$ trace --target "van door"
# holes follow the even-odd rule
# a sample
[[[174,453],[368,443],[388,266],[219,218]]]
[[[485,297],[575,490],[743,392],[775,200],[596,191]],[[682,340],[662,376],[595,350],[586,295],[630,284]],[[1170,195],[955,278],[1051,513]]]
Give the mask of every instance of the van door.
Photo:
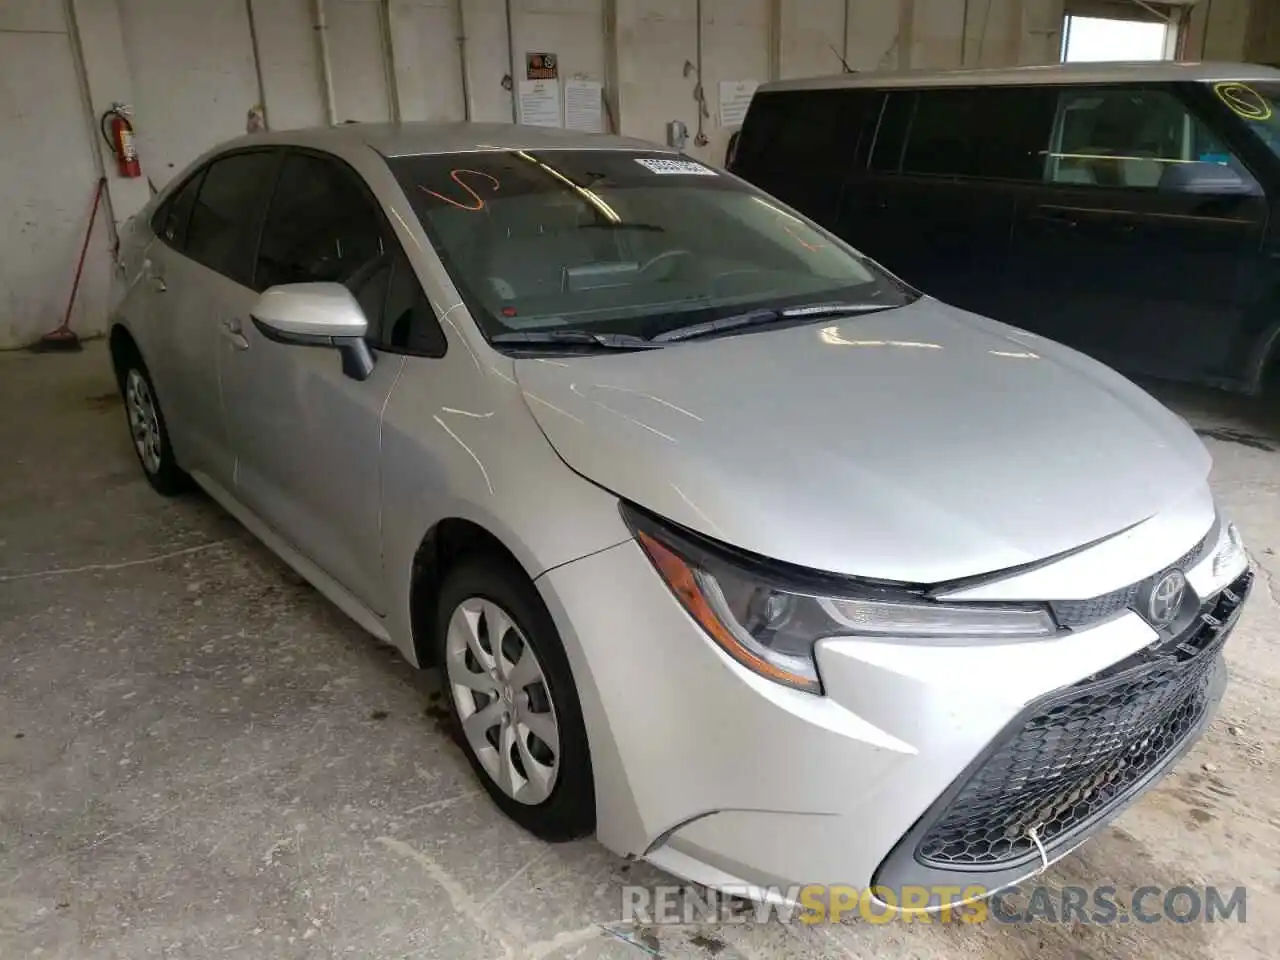
[[[854,168],[860,144],[871,136],[883,96],[880,92],[856,89],[765,92],[754,97],[730,164],[733,172],[827,227],[835,225],[844,182]]]
[[[1227,374],[1233,346],[1252,298],[1252,279],[1259,270],[1268,212],[1262,189],[1214,126],[1193,111],[1174,85],[1059,88],[1056,120],[1043,168],[1043,187],[1019,204],[1009,266],[1013,308],[1029,328],[1071,345],[1126,372],[1182,379],[1223,379]]]
[[[928,294],[962,307],[987,314],[1000,310],[1004,265],[1017,201],[1039,179],[1040,157],[1053,117],[1052,95],[1041,88],[946,88],[891,92],[881,117],[869,169],[860,172],[847,184],[839,231],[858,247]]]

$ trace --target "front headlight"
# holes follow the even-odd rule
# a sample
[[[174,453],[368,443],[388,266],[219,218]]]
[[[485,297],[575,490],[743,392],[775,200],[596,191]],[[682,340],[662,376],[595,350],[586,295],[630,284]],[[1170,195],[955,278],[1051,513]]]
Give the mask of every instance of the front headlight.
[[[1040,637],[1056,633],[1057,627],[1045,605],[944,603],[931,600],[920,590],[788,568],[715,544],[695,534],[675,530],[625,503],[621,511],[641,547],[684,608],[725,652],[746,667],[771,680],[814,693],[822,692],[814,654],[815,643],[824,638],[842,636],[935,641],[978,639],[1006,640]]]

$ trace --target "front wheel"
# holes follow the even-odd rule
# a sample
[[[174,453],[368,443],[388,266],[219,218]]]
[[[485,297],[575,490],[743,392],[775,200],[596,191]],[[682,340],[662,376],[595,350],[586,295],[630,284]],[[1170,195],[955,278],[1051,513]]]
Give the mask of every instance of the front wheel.
[[[487,558],[464,559],[446,578],[441,590],[437,628],[438,657],[449,699],[457,739],[490,797],[509,817],[542,840],[563,841],[585,836],[594,829],[594,792],[588,745],[576,688],[555,626],[529,578],[508,562]]]

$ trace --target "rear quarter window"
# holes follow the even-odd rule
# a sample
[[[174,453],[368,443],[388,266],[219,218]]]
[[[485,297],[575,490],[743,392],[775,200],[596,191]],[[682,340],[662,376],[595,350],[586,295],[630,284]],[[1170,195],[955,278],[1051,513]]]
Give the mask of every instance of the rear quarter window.
[[[159,206],[152,218],[151,225],[153,232],[168,245],[178,250],[183,250],[188,224],[205,171],[203,168],[193,175]]]

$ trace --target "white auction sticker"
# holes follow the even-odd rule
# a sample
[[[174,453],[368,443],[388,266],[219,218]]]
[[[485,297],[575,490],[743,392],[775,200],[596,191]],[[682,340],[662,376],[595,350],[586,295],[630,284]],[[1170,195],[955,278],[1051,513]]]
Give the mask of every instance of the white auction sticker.
[[[636,162],[656,174],[665,175],[695,175],[716,176],[715,171],[695,161],[681,160],[636,158]]]

